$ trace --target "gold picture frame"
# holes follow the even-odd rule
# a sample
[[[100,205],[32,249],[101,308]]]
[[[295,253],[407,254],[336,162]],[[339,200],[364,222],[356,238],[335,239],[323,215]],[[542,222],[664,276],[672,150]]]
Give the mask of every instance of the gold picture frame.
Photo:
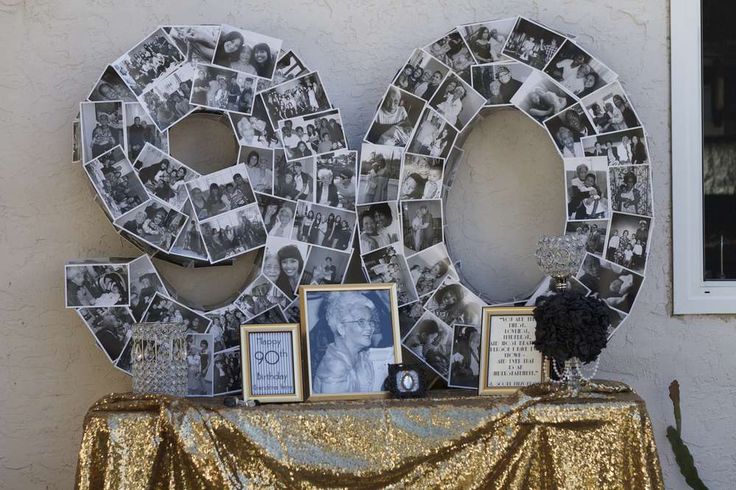
[[[299,324],[255,324],[241,325],[240,331],[241,339],[243,394],[243,400],[256,400],[262,403],[297,402],[304,401],[303,382],[303,374],[301,356],[301,332]],[[293,393],[254,394],[251,376],[251,334],[263,334],[265,333],[289,333],[291,337],[291,371],[293,378]],[[261,362],[271,363],[269,357],[279,356],[279,351],[269,350],[261,354]],[[283,374],[275,372],[271,376],[278,376]],[[275,359],[274,365],[279,359]]]
[[[307,400],[334,400],[384,398],[389,396],[391,392],[384,390],[336,392],[330,389],[329,392],[314,392],[313,379],[312,352],[310,344],[310,300],[309,296],[313,294],[323,296],[315,298],[321,302],[324,298],[324,293],[369,292],[379,293],[384,292],[388,293],[388,304],[383,305],[389,310],[383,313],[384,320],[389,320],[390,325],[383,325],[382,332],[388,327],[391,333],[393,342],[392,347],[393,363],[401,363],[401,337],[400,333],[396,284],[376,283],[374,284],[327,285],[314,285],[300,286],[299,291],[301,314],[301,328],[304,339],[303,346],[304,369]],[[387,347],[371,347],[366,355],[370,356],[371,352],[385,354]],[[333,336],[333,342],[326,347],[323,356],[326,354],[331,345],[335,345],[334,333],[331,326],[322,325],[330,330],[329,336]],[[327,324],[326,318],[317,320],[318,325],[321,321]],[[372,341],[375,337],[375,324],[374,331],[370,336]],[[367,298],[376,306],[375,299]],[[374,385],[379,379],[372,379]],[[386,374],[388,371],[388,363],[386,363]],[[316,366],[315,370],[321,366]],[[339,350],[336,346],[335,351]]]
[[[507,394],[514,393],[528,384],[522,384],[514,386],[492,386],[489,373],[489,368],[491,356],[490,342],[493,325],[493,319],[497,317],[530,317],[534,322],[533,315],[534,307],[495,307],[492,306],[483,308],[482,313],[481,351],[478,395],[490,395]],[[538,357],[540,364],[540,377],[533,382],[545,382],[548,378],[549,372],[548,365],[542,353],[535,350],[532,346],[531,349],[536,359]],[[529,341],[528,337],[527,339],[512,339],[519,340]],[[531,340],[535,339],[532,332]]]

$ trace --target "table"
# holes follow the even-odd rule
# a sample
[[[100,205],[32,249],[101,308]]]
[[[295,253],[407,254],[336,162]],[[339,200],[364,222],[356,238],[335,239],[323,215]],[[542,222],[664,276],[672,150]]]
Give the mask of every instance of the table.
[[[147,488],[211,489],[230,488],[450,488],[567,489],[607,488],[664,489],[651,423],[642,399],[621,383],[597,382],[575,398],[555,390],[546,384],[532,386],[514,395],[502,397],[459,396],[457,391],[434,393],[427,399],[323,402],[231,408],[224,407],[221,399],[207,400],[179,399],[155,395],[110,394],[97,402],[86,415],[76,478],[77,489],[134,489]]]

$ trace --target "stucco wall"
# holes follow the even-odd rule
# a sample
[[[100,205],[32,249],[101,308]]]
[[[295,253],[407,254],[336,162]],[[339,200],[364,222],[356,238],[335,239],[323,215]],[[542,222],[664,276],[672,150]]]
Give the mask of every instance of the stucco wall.
[[[129,379],[111,368],[74,312],[63,310],[62,265],[68,258],[135,254],[133,247],[118,238],[94,201],[81,168],[70,163],[70,119],[105,65],[160,23],[227,22],[284,38],[310,66],[321,71],[333,102],[341,108],[351,146],[358,147],[374,108],[389,79],[415,46],[423,45],[457,24],[524,13],[560,30],[578,34],[580,42],[620,74],[649,132],[655,178],[656,228],[646,283],[634,313],[603,355],[601,375],[630,383],[647,401],[653,420],[668,488],[685,488],[664,435],[666,425],[673,422],[666,386],[677,377],[683,389],[684,434],[706,483],[712,488],[732,488],[736,465],[736,426],[732,423],[735,406],[736,333],[729,319],[671,316],[668,2],[664,0],[510,0],[499,2],[455,0],[403,1],[150,1],[8,0],[0,3],[0,166],[3,172],[0,181],[0,322],[0,488],[69,488],[72,484],[83,415],[90,404],[108,392],[129,389]],[[492,238],[476,231],[477,240],[454,248],[467,267],[478,261],[493,262],[494,256],[475,257],[469,248],[483,251]],[[495,202],[486,195],[481,206],[461,207],[464,219],[483,227],[490,224],[483,208]],[[457,183],[478,197],[484,183],[470,177],[471,168]],[[470,166],[483,165],[481,158],[472,160]],[[504,231],[513,240],[517,231]],[[477,287],[488,286],[480,277]],[[529,157],[521,150],[519,160]]]

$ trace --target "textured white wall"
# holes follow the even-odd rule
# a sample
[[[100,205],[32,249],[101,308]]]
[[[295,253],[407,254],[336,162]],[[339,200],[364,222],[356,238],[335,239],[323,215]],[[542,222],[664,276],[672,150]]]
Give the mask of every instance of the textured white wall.
[[[736,470],[736,426],[732,423],[735,405],[736,337],[730,318],[671,317],[668,2],[664,0],[509,0],[502,2],[459,0],[403,1],[223,1],[140,0],[123,2],[68,0],[6,0],[0,3],[0,154],[2,177],[0,181],[0,319],[3,325],[0,360],[0,488],[70,488],[73,477],[83,415],[91,403],[108,392],[129,389],[129,379],[115,371],[98,350],[76,315],[63,309],[62,265],[67,258],[133,254],[136,250],[118,238],[95,203],[80,167],[70,164],[70,119],[104,66],[160,23],[227,22],[284,38],[289,48],[296,48],[310,66],[321,71],[332,99],[342,110],[351,146],[358,147],[374,108],[389,79],[415,46],[424,45],[456,24],[522,14],[578,35],[580,42],[620,74],[650,134],[650,146],[655,160],[656,236],[645,285],[634,313],[603,355],[603,376],[629,382],[646,400],[652,416],[668,488],[685,488],[664,435],[666,426],[674,421],[666,390],[671,379],[679,378],[683,391],[684,434],[706,483],[712,488],[729,488]],[[459,249],[459,255],[467,264],[479,259]],[[467,187],[483,183],[459,182]]]

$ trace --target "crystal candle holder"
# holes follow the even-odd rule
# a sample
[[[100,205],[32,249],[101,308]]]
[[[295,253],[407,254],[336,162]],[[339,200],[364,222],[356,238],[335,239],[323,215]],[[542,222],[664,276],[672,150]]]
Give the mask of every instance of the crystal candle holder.
[[[568,286],[567,279],[577,272],[584,257],[586,250],[585,238],[578,235],[545,235],[540,238],[535,254],[539,268],[547,275],[551,276],[555,280],[558,291],[565,290]]]
[[[133,391],[137,393],[156,394],[164,394],[176,396],[186,396],[187,392],[186,328],[185,324],[165,323],[138,323],[132,326],[132,365]]]

